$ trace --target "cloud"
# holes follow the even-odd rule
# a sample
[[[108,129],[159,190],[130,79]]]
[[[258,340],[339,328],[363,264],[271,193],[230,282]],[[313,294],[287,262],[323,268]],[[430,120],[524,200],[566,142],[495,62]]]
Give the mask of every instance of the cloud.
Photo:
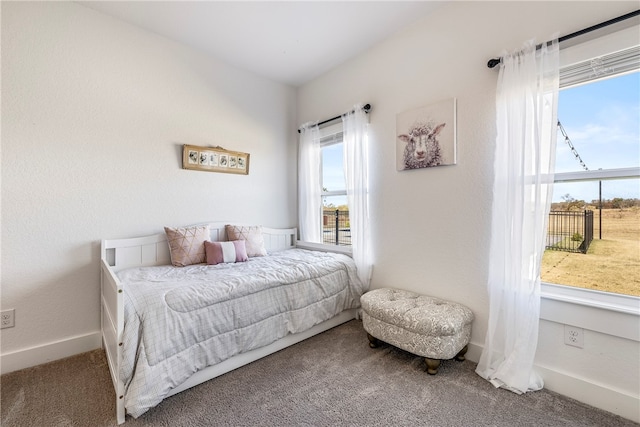
[[[575,149],[590,169],[632,167],[640,166],[640,129],[637,116],[632,118],[628,109],[623,111],[614,109],[610,115],[614,117],[605,125],[601,122],[590,121],[580,126],[567,126],[563,123],[566,132]],[[581,170],[582,168],[561,134],[559,133],[556,158],[558,168],[569,170]]]

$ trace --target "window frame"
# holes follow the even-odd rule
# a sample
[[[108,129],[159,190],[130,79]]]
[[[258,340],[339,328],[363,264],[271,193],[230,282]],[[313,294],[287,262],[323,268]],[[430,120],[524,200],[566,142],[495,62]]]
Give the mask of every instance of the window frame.
[[[343,135],[343,124],[341,120],[339,122],[325,125],[320,127],[319,131],[320,149],[320,198],[335,196],[347,196],[346,183],[345,181],[344,190],[340,190],[324,191],[323,157],[322,150],[333,145],[341,144],[344,142]],[[309,242],[298,242],[297,246],[307,249],[329,252],[335,252],[352,255],[352,248],[351,246]],[[324,210],[324,205],[321,201],[321,218]],[[343,160],[344,162],[344,153]]]
[[[549,300],[568,303],[615,312],[632,315],[640,318],[640,297],[601,291],[541,281],[541,298]],[[583,182],[615,179],[640,178],[640,167],[557,173],[554,177],[554,183]],[[603,328],[611,335],[640,338],[640,331],[636,328]],[[560,321],[561,319],[548,312],[546,320]]]
[[[600,291],[541,281],[541,306],[540,319],[554,322],[574,325],[611,335],[640,342],[640,297]],[[569,47],[560,51],[561,72],[577,63],[597,58],[638,44],[637,37],[638,26],[635,26]],[[640,167],[554,173],[554,183],[578,182],[634,178],[640,178]],[[586,81],[571,85],[560,83],[561,89],[589,83],[609,77],[600,75]],[[640,71],[640,67],[617,75]]]

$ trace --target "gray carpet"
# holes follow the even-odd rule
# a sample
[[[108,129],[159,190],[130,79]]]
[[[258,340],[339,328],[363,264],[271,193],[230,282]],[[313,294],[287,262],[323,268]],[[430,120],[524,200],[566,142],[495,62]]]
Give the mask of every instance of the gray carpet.
[[[436,377],[425,374],[422,359],[389,346],[370,350],[361,322],[354,320],[282,351],[167,399],[138,419],[128,417],[125,426],[457,426],[639,426],[632,422],[546,390],[519,396],[507,391],[496,389],[474,372],[475,364],[468,362],[445,361]],[[0,378],[2,426],[115,426],[112,386],[105,358],[101,349],[63,360],[5,375]]]

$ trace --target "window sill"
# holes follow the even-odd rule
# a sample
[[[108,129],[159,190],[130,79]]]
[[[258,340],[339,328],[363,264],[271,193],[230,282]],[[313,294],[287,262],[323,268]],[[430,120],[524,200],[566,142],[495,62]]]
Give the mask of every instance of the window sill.
[[[352,250],[350,246],[330,245],[318,243],[302,241],[296,241],[296,248],[326,252],[331,252],[344,254],[350,256],[352,255]]]
[[[640,317],[640,297],[618,294],[555,284],[542,282],[541,287],[541,298],[565,302],[634,315]]]
[[[640,297],[624,295],[579,288],[547,283],[541,283],[541,296],[540,319],[579,327],[609,335],[640,342]]]

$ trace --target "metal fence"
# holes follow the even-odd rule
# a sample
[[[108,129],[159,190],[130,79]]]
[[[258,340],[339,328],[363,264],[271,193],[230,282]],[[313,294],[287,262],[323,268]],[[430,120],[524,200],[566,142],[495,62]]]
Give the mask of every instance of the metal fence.
[[[323,210],[323,243],[336,245],[351,246],[351,234],[349,218],[349,211],[340,211],[336,209],[334,210]]]
[[[589,210],[579,212],[569,211],[550,211],[547,238],[546,249],[573,252],[577,252],[586,253],[593,239],[593,211]]]

